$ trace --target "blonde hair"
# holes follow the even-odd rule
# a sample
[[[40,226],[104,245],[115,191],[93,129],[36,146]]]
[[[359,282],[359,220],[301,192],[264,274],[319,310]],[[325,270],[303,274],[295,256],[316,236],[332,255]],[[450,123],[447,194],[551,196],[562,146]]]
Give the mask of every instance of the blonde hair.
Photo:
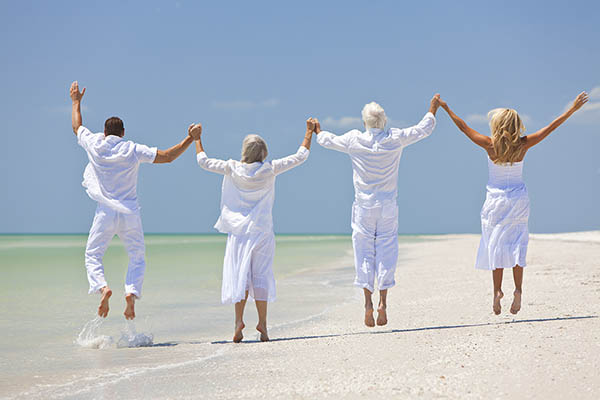
[[[514,163],[521,160],[525,149],[524,148],[521,136],[525,129],[524,125],[516,110],[505,108],[499,108],[490,111],[488,114],[489,124],[491,131],[492,146],[494,151],[495,157],[494,164]]]
[[[264,140],[258,135],[254,134],[250,134],[244,138],[242,146],[241,161],[245,163],[263,162],[266,158],[268,154],[267,146]]]
[[[365,105],[362,110],[362,118],[366,128],[373,128],[384,129],[387,119],[384,109],[376,102],[372,102]]]

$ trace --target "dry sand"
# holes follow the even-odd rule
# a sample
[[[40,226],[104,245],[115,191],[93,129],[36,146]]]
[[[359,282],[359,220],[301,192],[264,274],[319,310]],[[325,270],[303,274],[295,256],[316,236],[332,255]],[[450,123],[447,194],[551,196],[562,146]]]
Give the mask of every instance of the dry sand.
[[[428,242],[400,244],[402,261],[397,273],[397,286],[391,290],[389,300],[389,324],[385,327],[367,328],[362,323],[363,312],[360,297],[332,307],[318,318],[272,330],[272,342],[182,344],[169,348],[154,348],[155,356],[176,357],[182,360],[165,368],[137,369],[125,379],[105,385],[101,391],[91,394],[109,398],[127,393],[128,397],[155,398],[267,399],[278,398],[483,398],[600,399],[600,321],[598,308],[600,297],[600,232],[532,236],[524,278],[522,311],[515,317],[509,312],[513,288],[511,270],[505,271],[502,315],[492,314],[492,272],[474,270],[473,266],[479,235],[448,235],[427,237]],[[245,335],[253,340],[252,327],[247,326]]]

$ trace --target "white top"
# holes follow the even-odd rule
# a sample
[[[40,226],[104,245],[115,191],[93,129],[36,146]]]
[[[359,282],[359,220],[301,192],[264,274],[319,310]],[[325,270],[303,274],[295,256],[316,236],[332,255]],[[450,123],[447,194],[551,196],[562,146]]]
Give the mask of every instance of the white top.
[[[231,159],[227,161],[207,157],[206,153],[202,152],[197,155],[198,164],[205,170],[225,175],[222,186],[221,209],[221,214],[214,227],[220,232],[224,233],[243,234],[257,232],[269,232],[273,230],[272,213],[272,208],[274,201],[274,185],[276,176],[301,164],[308,158],[309,150],[301,146],[295,154],[269,162],[244,163]]]
[[[357,130],[350,131],[341,136],[337,136],[330,132],[322,131],[317,135],[317,142],[324,147],[349,154],[352,162],[355,193],[355,201],[360,207],[370,208],[383,206],[391,203],[396,204],[398,187],[397,182],[398,168],[403,148],[428,136],[432,133],[436,123],[435,116],[429,111],[417,125],[405,129],[391,128],[385,131],[371,128],[364,132]]]
[[[89,162],[84,171],[84,179],[82,184],[90,198],[115,210],[122,213],[131,214],[139,211],[136,188],[137,184],[138,170],[140,163],[152,163],[156,157],[157,147],[151,148],[147,146],[124,140],[120,137],[112,135],[106,136],[102,133],[93,133],[83,126],[79,126],[77,133],[78,143],[86,150]]]
[[[513,163],[512,166],[510,163],[502,164],[495,164],[488,156],[488,164],[489,174],[487,187],[505,190],[519,189],[525,186],[522,175],[523,169],[523,161]]]

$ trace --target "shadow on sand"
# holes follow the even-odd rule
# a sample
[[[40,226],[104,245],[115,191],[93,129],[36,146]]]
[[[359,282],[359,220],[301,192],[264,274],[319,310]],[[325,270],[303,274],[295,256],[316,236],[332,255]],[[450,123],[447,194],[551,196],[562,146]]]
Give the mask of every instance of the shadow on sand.
[[[592,316],[576,316],[566,317],[546,318],[534,319],[516,320],[501,322],[493,322],[473,324],[451,325],[446,325],[401,329],[396,329],[381,331],[365,331],[348,333],[319,335],[291,337],[275,338],[270,341],[274,342],[316,339],[351,336],[362,335],[385,334],[406,333],[433,330],[455,329],[462,328],[471,328],[489,326],[506,325],[522,323],[535,323],[559,321],[566,321],[587,319],[598,318],[598,316],[590,315]],[[224,344],[233,343],[232,341],[214,341],[210,344]],[[246,340],[241,343],[260,343],[260,340]]]

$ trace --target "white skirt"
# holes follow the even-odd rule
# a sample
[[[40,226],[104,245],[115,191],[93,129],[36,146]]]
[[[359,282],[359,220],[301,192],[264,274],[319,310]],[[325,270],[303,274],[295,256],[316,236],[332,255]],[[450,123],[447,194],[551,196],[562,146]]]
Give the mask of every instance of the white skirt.
[[[275,287],[275,281],[272,267],[275,248],[275,241],[273,232],[267,233],[254,233],[238,235],[228,234],[223,267],[222,298],[222,304],[234,304],[245,299],[245,294],[247,290],[251,298],[260,301],[274,301],[276,296]]]
[[[494,270],[500,268],[511,268],[517,265],[526,267],[526,256],[529,237],[528,226],[530,207],[528,194],[525,185],[517,188],[506,190],[491,187],[487,188],[486,199],[481,211],[481,219],[482,233],[475,268],[486,270]]]

